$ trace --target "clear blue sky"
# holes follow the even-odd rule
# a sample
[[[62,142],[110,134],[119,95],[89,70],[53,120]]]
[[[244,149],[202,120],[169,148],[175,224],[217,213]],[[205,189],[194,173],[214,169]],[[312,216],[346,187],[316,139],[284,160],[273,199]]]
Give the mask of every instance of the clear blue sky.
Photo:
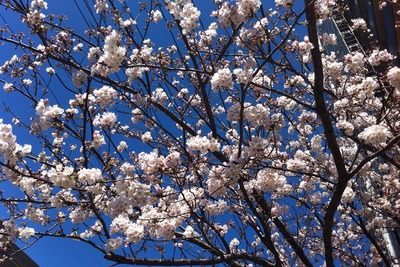
[[[40,267],[73,267],[89,267],[94,266],[103,267],[112,265],[115,263],[104,260],[101,253],[90,247],[90,246],[78,241],[55,238],[46,238],[41,240],[26,250],[26,252]],[[26,106],[17,95],[9,94],[5,94],[2,88],[2,84],[0,84],[0,95],[1,103],[5,102],[14,110],[28,119],[33,109],[28,109],[20,108]],[[59,13],[67,13],[68,19],[67,24],[72,26],[73,30],[80,26],[80,17],[78,13],[69,10],[75,10],[75,7],[69,8],[68,5],[74,5],[73,1],[63,1],[62,6],[54,7],[54,1],[49,1],[49,7]],[[18,135],[17,143],[31,143],[26,129],[18,128],[14,127],[14,133]],[[1,65],[14,54],[13,47],[8,46],[4,47],[0,47],[0,63]],[[15,17],[7,17],[8,23],[17,31],[27,32],[27,28],[20,23],[18,15]],[[209,8],[204,8],[210,1],[204,0],[204,2],[200,1],[195,2],[201,4],[200,9],[206,18],[210,12]],[[3,108],[0,109],[0,118],[4,118],[5,123],[11,123],[11,116],[3,112]],[[169,33],[163,28],[159,30],[163,33],[167,34]],[[4,10],[0,9],[0,13],[5,14]],[[162,23],[160,27],[166,27]],[[0,26],[4,23],[0,21]],[[127,265],[118,265],[122,267]],[[2,184],[0,188],[4,188]],[[0,213],[4,211],[0,209]]]
[[[70,266],[78,267],[104,267],[111,266],[115,263],[103,259],[103,254],[92,248],[88,245],[81,242],[69,239],[53,238],[46,238],[39,241],[25,251],[40,267],[72,267]],[[3,89],[3,84],[0,82],[0,116],[4,121],[4,123],[11,123],[12,117],[9,113],[4,112],[3,102],[18,114],[26,118],[32,116],[33,109],[28,107],[31,103],[23,100],[16,94],[6,94]],[[0,14],[4,16],[15,32],[23,31],[27,33],[27,28],[19,21],[19,15],[14,16],[6,16],[11,13],[0,7]],[[13,131],[17,138],[17,142],[21,144],[30,143],[32,136],[29,135],[27,129],[13,126]],[[13,46],[5,45],[7,46],[0,46],[0,65],[11,58],[16,52]],[[61,6],[54,8],[54,2],[49,0],[49,6],[58,10],[58,13],[63,13],[68,8],[68,4],[73,5],[73,1],[64,1]],[[1,182],[0,189],[8,191],[13,188]],[[68,23],[79,25],[73,17],[69,17]],[[4,208],[0,208],[0,218],[5,217],[4,211],[6,212]],[[0,25],[5,24],[1,19]],[[19,194],[17,191],[12,194]],[[120,266],[128,266],[126,265],[117,265]]]
[[[72,267],[104,267],[113,265],[116,263],[103,259],[103,254],[93,248],[89,245],[82,242],[70,239],[54,238],[47,237],[38,241],[27,249],[25,251],[40,267]],[[3,89],[3,84],[0,82],[0,118],[3,118],[4,123],[11,123],[12,118],[11,114],[4,112],[3,103],[4,103],[19,115],[28,121],[34,111],[30,106],[32,103],[23,99],[17,94],[10,93],[6,94]],[[48,1],[49,9],[44,11],[46,13],[67,14],[68,20],[65,25],[70,25],[75,30],[79,31],[80,27],[82,31],[82,19],[75,6],[73,1],[63,1],[61,5],[55,6],[54,1]],[[10,12],[6,12],[0,6],[0,14],[4,16],[9,24],[15,32],[23,32],[27,33],[29,31],[26,26],[20,22],[19,15],[9,16]],[[32,136],[30,136],[28,130],[22,127],[13,126],[13,132],[17,137],[17,142],[21,144],[32,143]],[[0,65],[11,58],[17,51],[14,46],[7,45],[5,46],[0,46]],[[0,189],[10,192],[16,196],[20,194],[19,190],[7,184],[1,183]],[[161,40],[163,35],[168,34],[169,38],[169,32],[165,30],[165,24],[160,23],[160,32],[156,33],[157,39]],[[0,219],[4,216],[5,209],[0,206]],[[22,243],[17,244],[22,248]],[[0,25],[5,24],[1,20]],[[120,264],[119,266],[129,266]],[[202,12],[208,13],[202,9]],[[209,1],[205,1],[209,5]]]

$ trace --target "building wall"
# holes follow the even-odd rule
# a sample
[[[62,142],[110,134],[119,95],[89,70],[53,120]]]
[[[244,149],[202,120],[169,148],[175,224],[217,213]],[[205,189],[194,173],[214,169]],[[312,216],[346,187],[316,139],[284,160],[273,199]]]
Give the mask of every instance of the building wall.
[[[16,245],[12,244],[10,248],[6,251],[1,251],[0,253],[0,257],[4,255],[10,256],[9,257],[5,262],[1,263],[0,262],[0,267],[39,267],[28,255],[19,249]]]
[[[353,18],[363,18],[368,25],[370,32],[373,36],[372,37],[365,34],[357,33],[356,34],[364,49],[367,51],[374,48],[386,49],[394,55],[400,56],[400,27],[395,27],[400,25],[400,14],[396,13],[400,10],[400,3],[389,4],[382,8],[379,5],[379,1],[375,0],[344,0],[343,2],[349,7],[344,14],[349,23]]]
[[[350,31],[352,36],[357,38],[358,44],[358,48],[364,52],[368,52],[374,49],[386,49],[398,58],[393,63],[400,66],[400,3],[389,4],[383,8],[379,6],[379,0],[344,0],[335,10],[345,10],[343,16],[338,12],[334,12],[331,20],[324,21],[320,27],[323,32],[334,33],[337,37],[337,44],[333,46],[328,46],[324,47],[325,53],[330,54],[332,51],[341,57],[352,51],[349,47],[349,42],[345,40],[346,35],[345,33]],[[394,264],[393,267],[400,267],[400,229],[393,229],[387,228],[384,234],[387,244],[387,250]],[[365,33],[358,31],[353,31],[347,26],[352,24],[350,19],[363,18],[366,22],[370,33]],[[343,24],[348,24],[343,29]]]
[[[5,262],[0,263],[0,267],[39,267],[27,254],[18,248],[18,246],[12,243],[11,243],[10,247],[6,250],[0,250],[0,258],[3,258],[3,256],[7,256],[8,257],[5,261]],[[0,233],[0,242],[4,240],[4,236]],[[3,228],[3,224],[1,220],[0,223],[0,229]]]

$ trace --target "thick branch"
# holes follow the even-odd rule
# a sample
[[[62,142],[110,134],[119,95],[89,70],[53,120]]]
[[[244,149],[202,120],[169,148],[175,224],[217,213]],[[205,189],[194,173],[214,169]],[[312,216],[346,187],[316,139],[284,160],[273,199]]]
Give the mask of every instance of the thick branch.
[[[135,258],[128,258],[124,256],[109,253],[104,256],[105,259],[119,263],[126,264],[135,265],[158,266],[186,266],[184,265],[195,266],[202,265],[207,266],[211,266],[216,264],[225,263],[234,260],[238,260],[240,259],[252,261],[262,266],[269,267],[274,267],[276,266],[268,262],[257,257],[252,256],[247,254],[228,254],[224,256],[214,258],[204,259],[157,259]]]
[[[399,143],[400,139],[400,135],[398,135],[392,139],[386,146],[374,152],[370,155],[364,158],[359,164],[350,174],[352,176],[356,175],[367,163],[377,157],[382,155],[388,150],[394,146]]]
[[[338,175],[338,179],[326,212],[324,223],[323,238],[325,249],[325,258],[327,267],[334,267],[333,249],[332,242],[332,232],[334,224],[334,216],[339,205],[343,193],[351,176],[348,175],[339,146],[336,140],[334,129],[325,101],[324,93],[323,89],[324,85],[323,66],[319,46],[316,23],[316,17],[315,13],[314,0],[305,0],[307,24],[309,39],[314,47],[311,51],[313,61],[315,78],[315,83],[313,87],[313,92],[315,100],[316,111],[322,123],[327,143],[333,157]]]
[[[297,242],[292,235],[286,228],[284,224],[276,217],[272,220],[276,226],[291,246],[296,253],[296,254],[305,266],[311,267],[313,266],[306,255],[303,250]],[[270,214],[270,208],[269,208],[267,203],[263,197],[262,196],[258,196],[257,198],[260,205],[264,211]]]
[[[356,217],[360,220],[358,221],[354,218],[353,218],[355,222],[362,230],[365,236],[369,239],[371,243],[375,248],[387,267],[391,266],[391,264],[389,260],[386,256],[380,245],[378,243],[376,239],[368,230],[364,224],[360,216],[358,216]]]

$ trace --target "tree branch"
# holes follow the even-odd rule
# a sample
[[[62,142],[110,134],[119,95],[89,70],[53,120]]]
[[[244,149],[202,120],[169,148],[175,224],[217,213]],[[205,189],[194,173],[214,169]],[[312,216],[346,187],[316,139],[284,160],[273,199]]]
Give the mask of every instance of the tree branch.
[[[315,83],[312,87],[315,100],[316,111],[321,121],[328,146],[332,154],[338,175],[337,183],[327,208],[324,221],[323,238],[325,249],[325,258],[327,267],[334,267],[333,249],[332,242],[332,232],[334,224],[334,216],[340,203],[341,198],[344,191],[347,186],[347,183],[351,177],[347,172],[345,165],[338,143],[337,143],[333,125],[325,102],[324,91],[324,85],[323,66],[319,46],[316,22],[317,19],[315,13],[314,0],[305,0],[307,24],[309,39],[314,47],[311,51],[315,77]]]
[[[224,256],[206,259],[157,259],[135,258],[131,258],[111,253],[109,253],[104,256],[105,259],[119,263],[126,264],[136,265],[157,266],[183,266],[188,265],[193,266],[197,266],[201,265],[206,266],[211,266],[216,264],[225,263],[228,261],[237,260],[248,260],[258,264],[261,266],[270,267],[276,267],[273,264],[257,257],[246,254],[228,254]]]

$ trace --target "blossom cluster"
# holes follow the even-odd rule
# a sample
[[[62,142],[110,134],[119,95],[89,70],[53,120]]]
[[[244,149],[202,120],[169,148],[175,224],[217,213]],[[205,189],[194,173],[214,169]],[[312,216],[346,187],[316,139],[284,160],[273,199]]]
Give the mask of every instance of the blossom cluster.
[[[256,258],[256,263],[276,262],[283,266],[318,264],[328,244],[333,246],[332,258],[358,264],[363,260],[383,256],[374,252],[360,225],[365,222],[365,228],[374,232],[374,244],[384,243],[382,236],[384,229],[398,226],[392,218],[399,215],[400,171],[395,163],[400,152],[396,142],[400,133],[400,69],[394,65],[394,56],[384,49],[351,52],[343,57],[338,53],[310,56],[317,37],[324,46],[336,46],[338,37],[321,29],[309,32],[303,37],[297,27],[304,27],[303,13],[298,13],[297,2],[290,0],[275,0],[270,9],[261,6],[262,0],[210,1],[214,8],[210,18],[203,19],[199,4],[186,0],[145,1],[135,2],[95,0],[85,30],[79,32],[54,23],[64,17],[42,14],[48,4],[42,0],[33,0],[28,10],[20,12],[34,34],[39,34],[34,46],[22,35],[10,35],[16,45],[23,45],[23,54],[11,57],[1,68],[4,92],[19,93],[32,102],[36,115],[14,119],[17,126],[28,125],[31,135],[39,139],[39,145],[19,145],[10,125],[0,120],[0,153],[3,177],[23,192],[20,199],[0,190],[0,194],[9,212],[0,233],[12,241],[18,238],[27,243],[43,235],[65,236],[91,242],[111,260],[148,261],[139,257],[147,250],[157,249],[160,262],[181,256],[190,264],[206,255],[206,263],[221,255],[242,256],[249,262]],[[315,14],[319,23],[331,16],[335,0],[311,1]],[[303,264],[293,248],[294,243],[303,246],[312,264]],[[325,230],[327,214],[333,214],[334,225],[327,244]],[[353,29],[366,30],[365,21],[353,20]],[[312,64],[321,59],[323,68],[322,77]],[[229,264],[242,264],[241,260],[234,258]],[[45,232],[38,232],[35,224],[40,224]],[[53,88],[64,88],[60,95]],[[169,32],[159,32],[165,27]]]
[[[111,112],[105,112],[100,115],[100,114],[97,115],[94,120],[93,123],[94,126],[99,126],[103,128],[112,128],[116,122],[117,120],[117,116],[115,113]]]
[[[143,172],[147,174],[151,174],[156,172],[163,171],[165,172],[169,170],[174,169],[181,163],[180,157],[180,153],[176,151],[172,151],[166,156],[159,155],[158,150],[154,150],[149,153],[142,152],[138,154],[138,159],[139,165],[143,171]]]
[[[381,64],[383,62],[388,62],[392,60],[393,60],[393,55],[390,54],[386,49],[382,50],[374,49],[376,50],[373,50],[368,59],[369,63],[373,66],[377,66]]]
[[[116,30],[112,30],[110,34],[105,38],[104,45],[104,53],[99,57],[98,62],[95,66],[91,73],[98,74],[105,76],[107,76],[118,71],[120,68],[122,62],[126,56],[126,48],[120,45],[121,41],[121,36]]]
[[[396,88],[397,90],[397,95],[399,94],[400,86],[400,68],[396,67],[391,67],[387,73],[387,76],[390,84]]]
[[[198,20],[200,16],[200,12],[197,7],[193,5],[194,4],[189,1],[177,0],[175,1],[169,0],[164,2],[168,3],[167,4],[166,9],[173,15],[176,20],[180,20],[180,25],[181,25],[183,29],[182,33],[185,34],[189,34],[195,29],[199,26]]]
[[[357,51],[355,52],[350,53],[352,54],[347,54],[344,58],[345,63],[346,63],[345,67],[345,71],[351,72],[352,73],[356,73],[363,69],[365,63],[365,59],[363,53]]]
[[[0,120],[0,159],[3,159],[3,164],[1,168],[3,175],[7,176],[8,180],[12,183],[16,183],[19,176],[18,172],[14,171],[15,170],[11,169],[17,167],[18,160],[24,157],[29,155],[32,151],[32,146],[28,144],[21,145],[16,142],[16,137],[12,131],[12,126],[9,124],[5,124],[1,118]]]
[[[303,40],[304,41],[299,42],[297,41],[293,42],[292,46],[294,49],[298,49],[300,53],[303,57],[303,61],[306,62],[306,63],[311,61],[311,51],[314,47],[314,46],[310,41],[308,36],[305,36]]]
[[[353,25],[352,26],[353,29],[356,30],[367,30],[367,25],[364,19],[360,18],[356,19],[352,19],[351,21]]]
[[[259,190],[265,191],[269,191],[270,192],[275,190],[284,191],[286,195],[287,194],[290,194],[292,190],[291,185],[287,184],[286,177],[276,172],[272,172],[268,170],[260,170],[262,171],[258,172],[257,176],[254,182],[254,187],[258,189]]]
[[[238,0],[237,3],[237,7],[238,11],[236,11],[240,14],[244,14],[242,15],[246,18],[248,18],[250,17],[258,11],[261,6],[261,1],[259,0]]]
[[[226,68],[221,68],[223,69],[220,69],[215,73],[211,79],[211,86],[214,92],[218,91],[219,87],[220,88],[232,89],[233,87],[232,73],[231,73],[230,69]]]
[[[195,151],[199,151],[202,153],[206,153],[207,151],[214,152],[219,150],[220,145],[217,139],[213,138],[210,139],[205,136],[196,136],[191,138],[187,141],[187,145],[190,150]]]
[[[367,142],[367,143],[378,146],[379,145],[386,141],[390,136],[390,132],[386,127],[379,125],[373,125],[364,129],[359,135],[359,137]]]
[[[275,3],[277,7],[284,7],[285,9],[289,9],[293,6],[294,2],[293,0],[275,0]]]
[[[36,110],[36,114],[39,115],[39,119],[38,124],[33,123],[32,128],[34,128],[37,126],[39,126],[41,130],[47,130],[50,126],[53,119],[56,119],[60,117],[64,112],[64,110],[57,105],[50,106],[48,100],[46,99],[42,99],[37,103]]]
[[[93,93],[94,97],[95,95],[95,99],[94,101],[98,103],[100,107],[104,108],[107,106],[112,107],[115,102],[113,102],[117,99],[118,95],[116,90],[115,89],[108,86],[103,86],[102,88],[94,90]]]

